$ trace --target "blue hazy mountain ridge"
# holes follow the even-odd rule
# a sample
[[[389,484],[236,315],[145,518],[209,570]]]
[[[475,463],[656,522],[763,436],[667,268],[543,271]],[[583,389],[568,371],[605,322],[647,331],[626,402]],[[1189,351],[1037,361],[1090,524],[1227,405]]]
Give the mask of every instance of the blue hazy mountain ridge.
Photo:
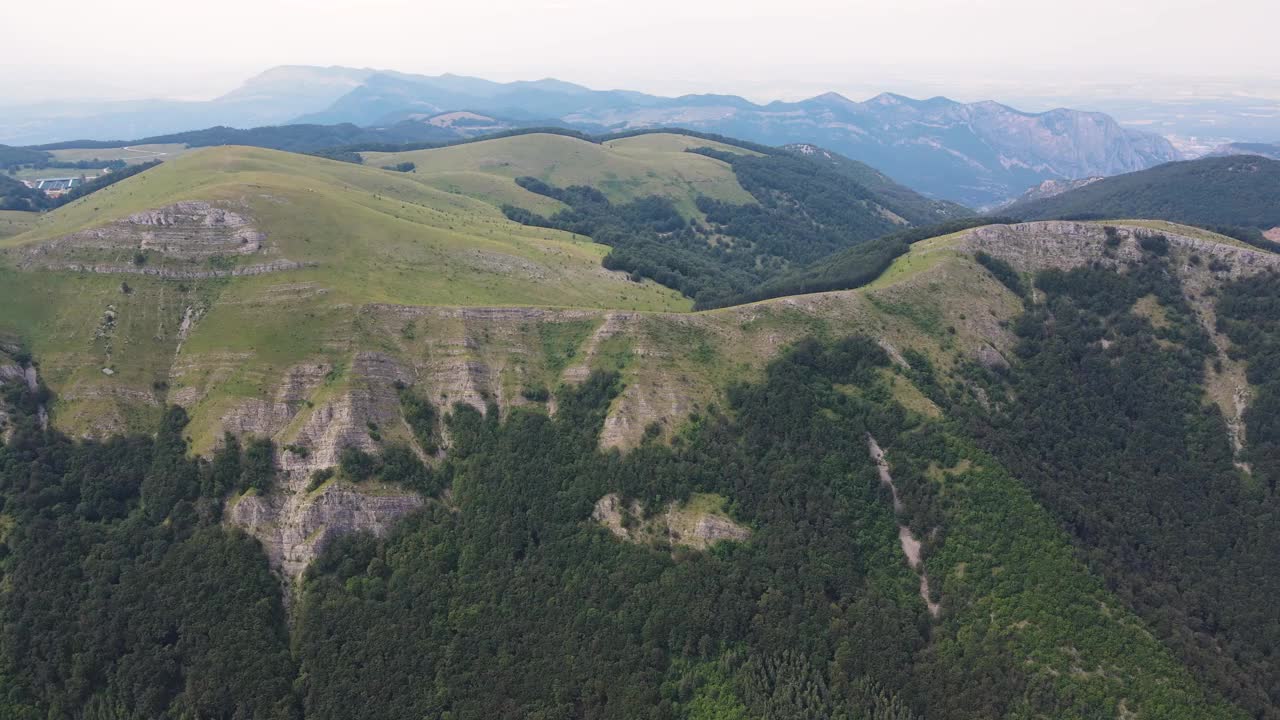
[[[1275,160],[1280,160],[1280,143],[1235,142],[1222,145],[1216,148],[1207,155],[1211,157],[1220,157],[1236,155],[1256,155]]]
[[[364,69],[288,66],[268,70],[227,95],[205,102],[150,101],[106,106],[95,116],[90,105],[54,113],[18,108],[0,109],[0,143],[19,145],[77,138],[110,139],[147,136],[218,125],[240,127],[291,122],[375,126],[451,111],[470,111],[525,123],[548,120],[594,132],[675,126],[726,135],[769,145],[812,143],[874,166],[896,180],[925,194],[975,207],[988,206],[1016,196],[1039,182],[1133,172],[1181,157],[1162,136],[1123,127],[1106,114],[1064,109],[1029,114],[996,102],[961,103],[942,97],[919,100],[887,93],[859,103],[832,92],[798,102],[773,102],[761,105],[733,95],[690,95],[671,98],[624,90],[596,90],[553,79],[504,83],[457,75],[426,76]]]
[[[939,97],[919,101],[889,92],[859,103],[832,92],[799,102],[773,102],[762,106],[732,95],[695,95],[669,98],[624,91],[597,91],[557,81],[506,84],[456,76],[429,77],[380,72],[323,111],[296,118],[301,122],[375,124],[401,120],[409,114],[467,110],[526,120],[555,117],[582,129],[597,131],[678,125],[767,144],[814,143],[876,167],[902,183],[934,196],[974,206],[989,205],[1014,196],[1047,179],[1071,179],[1136,171],[1181,157],[1172,145],[1159,135],[1124,128],[1106,114],[1061,109],[1029,114],[996,102],[966,104]]]
[[[106,140],[155,136],[222,125],[241,128],[283,124],[298,116],[330,105],[375,74],[375,70],[338,67],[278,66],[251,78],[233,91],[208,101],[152,99],[99,102],[48,102],[23,106],[0,106],[0,143],[10,145],[34,145],[75,139]]]

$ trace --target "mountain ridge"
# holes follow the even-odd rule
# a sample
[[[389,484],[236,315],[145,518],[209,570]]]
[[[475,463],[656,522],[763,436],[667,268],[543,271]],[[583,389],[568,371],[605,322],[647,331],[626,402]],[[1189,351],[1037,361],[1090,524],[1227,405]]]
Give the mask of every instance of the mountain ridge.
[[[163,132],[120,132],[117,128],[170,125],[169,131],[188,130],[193,125],[243,125],[253,119],[280,122],[388,124],[415,114],[466,111],[511,118],[526,123],[558,121],[592,132],[663,126],[683,126],[773,145],[806,142],[821,145],[871,165],[920,192],[973,206],[992,205],[1044,180],[1117,174],[1180,158],[1173,146],[1158,136],[1122,127],[1105,114],[1065,109],[1030,114],[993,101],[965,104],[941,97],[919,100],[885,92],[861,103],[832,92],[796,102],[755,103],[734,95],[689,95],[673,98],[623,90],[595,90],[553,79],[501,83],[460,75],[427,76],[387,71],[289,66],[260,74],[244,88],[203,104],[150,105],[133,121],[126,107],[77,126],[74,118],[55,121],[47,132],[93,139],[159,134]],[[304,77],[299,90],[290,89],[278,103],[253,89],[273,86],[294,74]],[[0,130],[0,142],[35,137]],[[18,127],[30,128],[37,120],[18,117]],[[310,110],[289,113],[302,102],[312,102]],[[92,133],[71,131],[75,127],[92,128]],[[203,113],[205,123],[190,120]]]
[[[1239,227],[1269,230],[1280,225],[1280,162],[1259,154],[1218,156],[1168,163],[1138,172],[1104,178],[1047,198],[1018,202],[1000,209],[1001,213],[1028,220],[1086,216],[1098,218],[1139,217],[1210,226]]]
[[[395,117],[377,113],[418,101],[437,111],[450,107],[503,114],[552,115],[577,126],[616,129],[678,125],[775,145],[797,142],[815,143],[875,166],[901,182],[932,195],[972,205],[993,204],[1045,179],[1071,179],[1136,170],[1181,157],[1167,140],[1143,131],[1122,128],[1106,114],[1060,108],[1037,113],[1024,112],[991,100],[965,104],[939,96],[924,101],[886,92],[860,102],[831,91],[801,101],[758,104],[733,95],[697,95],[675,98],[596,91],[567,98],[521,96],[518,91],[462,98],[453,95],[433,96],[421,92],[433,84],[432,78],[388,79],[384,90],[360,88],[322,114],[305,116],[301,120],[374,122]]]

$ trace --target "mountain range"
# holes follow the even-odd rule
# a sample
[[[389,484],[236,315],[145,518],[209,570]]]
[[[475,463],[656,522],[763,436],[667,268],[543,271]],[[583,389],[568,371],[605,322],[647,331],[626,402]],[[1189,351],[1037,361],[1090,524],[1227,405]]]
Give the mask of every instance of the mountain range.
[[[978,207],[1000,203],[1045,180],[1066,180],[1138,170],[1181,157],[1171,144],[1160,136],[1123,127],[1105,114],[1066,109],[1030,114],[995,102],[961,103],[941,97],[919,100],[887,93],[859,103],[832,92],[798,102],[755,103],[733,95],[691,95],[671,98],[624,90],[599,91],[553,79],[504,83],[455,75],[427,76],[364,69],[283,66],[256,76],[231,93],[207,102],[152,101],[101,105],[67,104],[5,109],[0,115],[0,143],[32,144],[81,138],[99,140],[145,137],[216,125],[239,127],[296,122],[380,127],[408,121],[428,122],[443,113],[468,112],[485,116],[480,122],[490,128],[542,125],[565,125],[593,132],[672,126],[718,133],[770,145],[812,142],[873,166],[902,183],[931,196]]]

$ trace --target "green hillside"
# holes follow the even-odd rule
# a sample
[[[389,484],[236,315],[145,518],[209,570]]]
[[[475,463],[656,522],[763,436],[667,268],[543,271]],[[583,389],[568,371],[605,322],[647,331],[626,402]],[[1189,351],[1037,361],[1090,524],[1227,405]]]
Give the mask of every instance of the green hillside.
[[[24,233],[32,227],[38,218],[35,212],[7,210],[0,210],[0,239]]]
[[[126,218],[131,214],[197,199],[241,212],[268,240],[262,251],[237,257],[188,259],[157,252],[146,267],[198,274],[283,258],[302,266],[290,279],[299,282],[322,282],[351,300],[450,305],[532,304],[643,309],[678,309],[686,304],[664,288],[625,282],[600,270],[599,261],[607,249],[559,232],[527,229],[506,220],[494,206],[427,186],[406,175],[301,155],[249,148],[217,148],[195,152],[41,218],[30,231],[0,243],[10,261],[67,265],[106,259],[131,259],[138,248],[123,239],[118,250],[82,250],[70,245],[42,252],[42,243]]]
[[[801,144],[785,146],[786,150],[812,160],[823,165],[873,191],[881,200],[886,209],[914,225],[926,226],[973,215],[973,211],[957,203],[929,198],[894,181],[885,174],[866,164],[814,145]]]
[[[1261,157],[1238,155],[1169,163],[1146,170],[1107,178],[1050,198],[1015,204],[1000,210],[1002,214],[1026,220],[1065,218],[1150,218],[1197,225],[1269,229],[1280,225],[1280,162]]]
[[[488,202],[509,203],[537,211],[546,207],[532,204],[524,194],[498,195],[484,185],[472,186],[465,181],[465,173],[505,178],[534,177],[554,186],[585,185],[598,188],[614,202],[624,202],[652,195],[668,198],[688,216],[696,215],[695,200],[701,195],[736,203],[753,201],[738,183],[730,167],[712,159],[684,152],[690,145],[730,147],[709,141],[682,139],[671,136],[645,135],[599,144],[564,135],[542,134],[521,135],[432,149],[393,153],[361,152],[365,164],[381,168],[408,161],[417,165],[413,173],[434,187],[455,188]]]
[[[196,150],[0,234],[0,711],[11,718],[546,718],[975,720],[979,718],[1276,719],[1280,701],[1275,556],[1280,550],[1274,404],[1273,278],[1280,256],[1206,231],[1163,222],[1070,222],[903,228],[868,187],[808,159],[668,133],[594,142],[543,133],[366,158],[364,165],[243,147]],[[684,261],[711,281],[740,272],[777,294],[843,288],[700,311],[672,288],[603,266],[609,252],[668,272]]]

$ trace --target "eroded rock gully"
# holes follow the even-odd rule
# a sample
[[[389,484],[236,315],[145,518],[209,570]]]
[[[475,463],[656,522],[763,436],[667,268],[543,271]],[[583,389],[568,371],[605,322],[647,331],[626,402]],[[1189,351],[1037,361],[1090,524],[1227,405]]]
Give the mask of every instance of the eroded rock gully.
[[[250,495],[234,500],[227,510],[228,521],[244,529],[262,543],[270,563],[286,580],[295,581],[333,539],[353,532],[370,532],[381,536],[402,516],[422,506],[424,499],[412,494],[373,495],[348,487],[331,484],[309,494],[306,489],[310,474],[297,471],[283,472],[282,487],[267,496]]]
[[[310,408],[306,404],[333,369],[323,362],[299,364],[289,369],[272,402],[248,401],[223,418],[223,426],[239,433],[278,437],[294,422],[302,422],[288,444],[307,449],[299,453],[283,447],[278,453],[279,475],[276,489],[266,496],[250,495],[230,500],[226,519],[262,541],[270,564],[287,580],[295,580],[334,538],[353,532],[385,533],[401,516],[422,506],[424,498],[399,488],[378,487],[375,492],[342,483],[330,483],[308,492],[314,471],[339,465],[341,451],[352,446],[372,453],[380,450],[368,431],[369,424],[380,426],[402,421],[395,384],[409,379],[405,371],[385,354],[367,352],[355,354],[346,390]]]
[[[909,566],[917,573],[920,579],[920,594],[932,616],[936,618],[940,615],[941,605],[931,599],[929,580],[923,566],[921,551],[922,543],[914,535],[908,525],[901,523],[898,526],[898,536],[901,548]],[[867,438],[870,456],[876,465],[881,483],[890,489],[895,516],[900,515],[904,508],[892,479],[884,451],[880,447],[873,436],[868,433]]]

